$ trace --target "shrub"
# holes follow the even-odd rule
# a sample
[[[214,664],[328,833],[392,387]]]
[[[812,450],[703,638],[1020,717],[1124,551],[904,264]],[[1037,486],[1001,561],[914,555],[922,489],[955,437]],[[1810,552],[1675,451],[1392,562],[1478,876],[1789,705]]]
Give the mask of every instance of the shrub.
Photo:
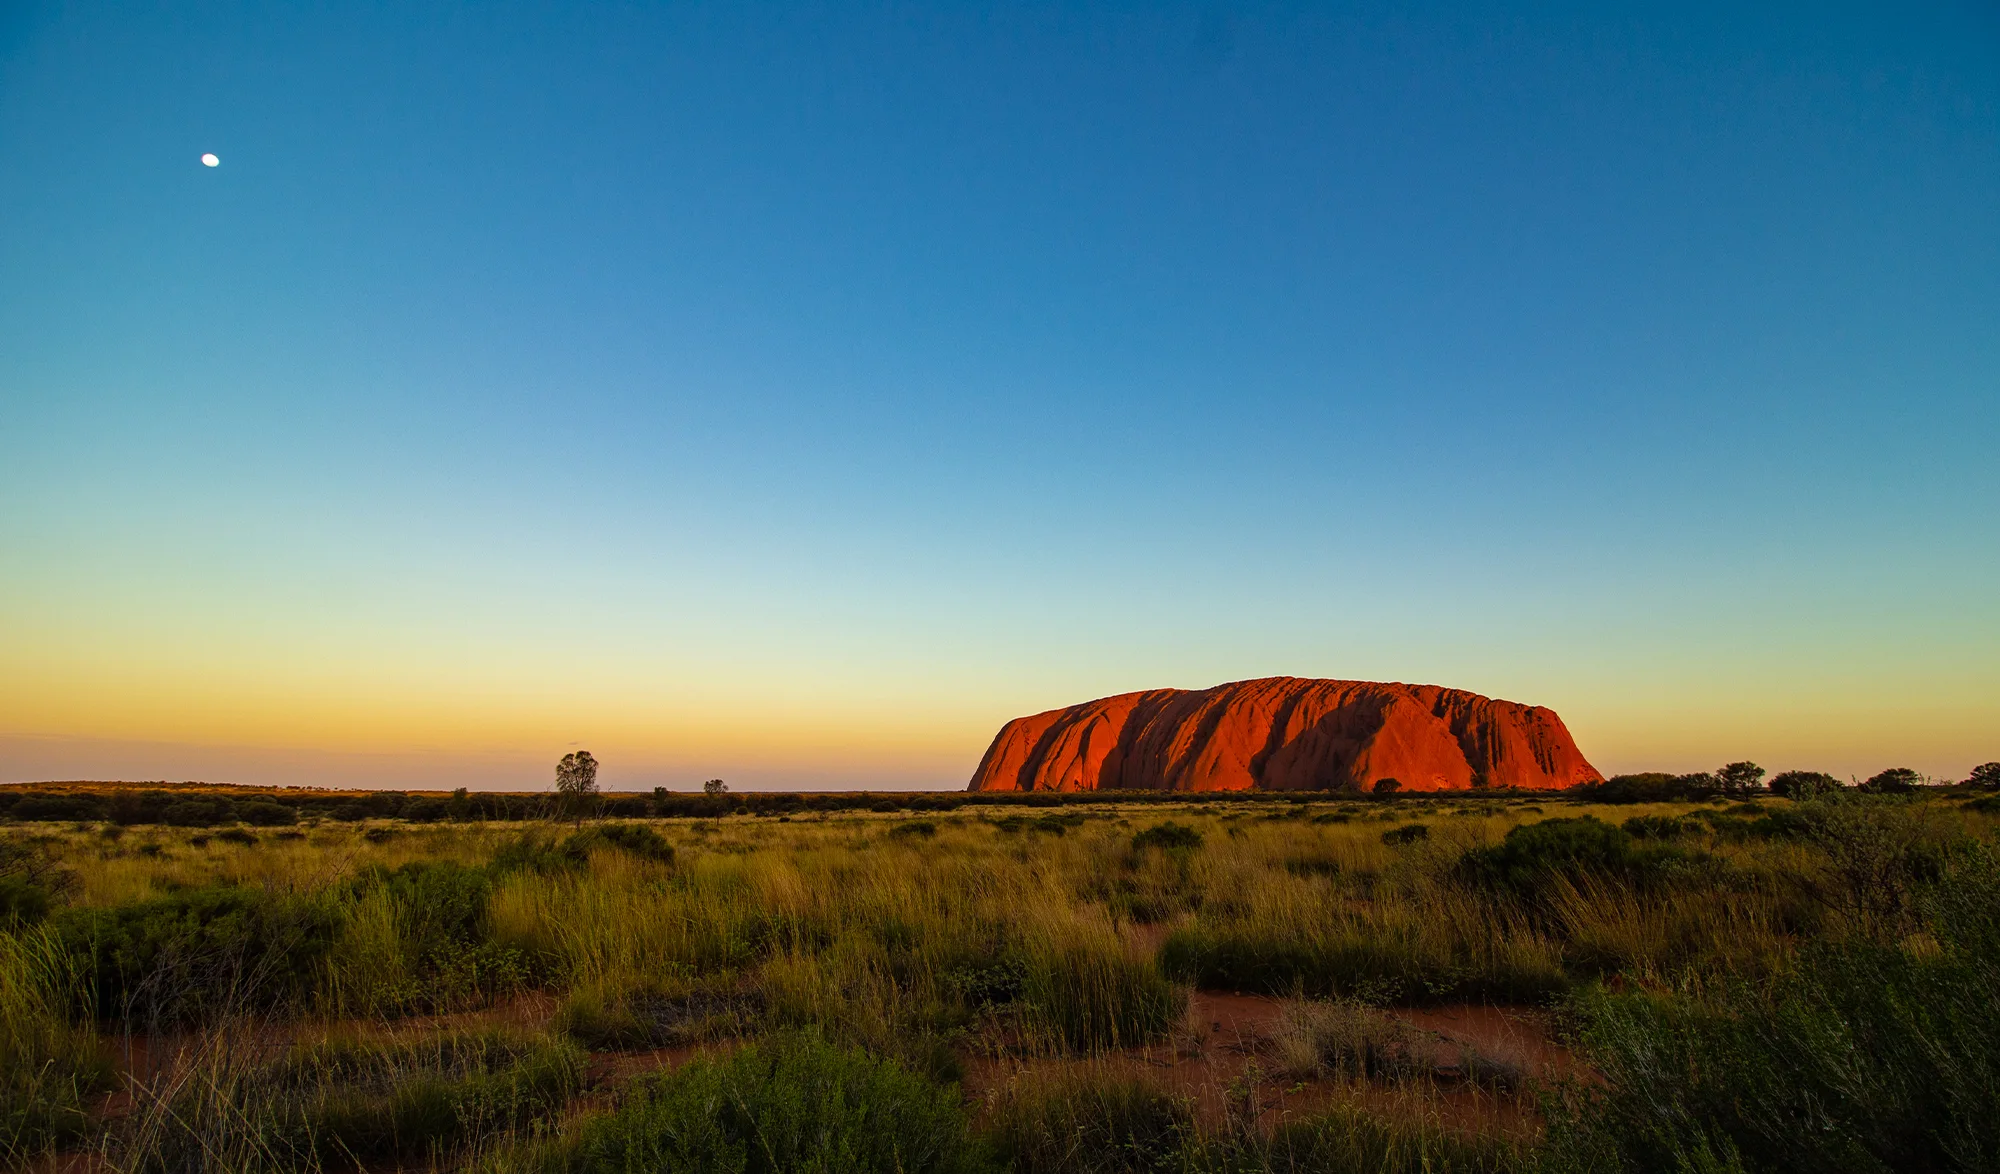
[[[75,876],[48,851],[36,845],[10,840],[0,840],[0,932],[16,932],[42,921],[57,903],[61,895],[75,884]]]
[[[38,923],[47,915],[54,903],[54,895],[46,888],[17,873],[0,873],[0,932],[13,932]]]
[[[658,832],[642,824],[630,823],[609,823],[572,835],[563,847],[573,860],[596,846],[609,847],[640,858],[670,865],[675,859],[674,849]]]
[[[105,818],[106,811],[102,802],[92,795],[30,795],[21,798],[4,811],[15,820],[46,822],[99,820]]]
[[[297,822],[298,816],[295,808],[275,802],[251,801],[237,805],[236,815],[242,822],[261,827],[291,826]]]
[[[1356,1001],[1295,1002],[1288,1006],[1275,1040],[1281,1074],[1305,1080],[1327,1076],[1387,1080],[1405,1079],[1417,1073],[1416,1038],[1409,1028]]]
[[[938,826],[933,820],[915,820],[897,824],[889,833],[892,837],[907,838],[932,838],[937,834]]]
[[[1983,763],[1973,768],[1965,782],[1966,785],[1988,789],[2000,789],[2000,761]]]
[[[931,1083],[891,1061],[833,1046],[814,1034],[760,1041],[722,1059],[701,1057],[670,1073],[637,1085],[616,1112],[587,1121],[554,1155],[549,1167],[577,1174],[621,1174],[636,1170],[677,1170],[777,1174],[812,1171],[896,1174],[968,1174],[983,1167],[956,1090]]]
[[[1714,794],[1718,787],[1714,776],[1706,774],[1676,775],[1657,772],[1647,772],[1615,776],[1600,784],[1577,788],[1576,793],[1581,797],[1595,802],[1611,804],[1668,802],[1702,798]]]
[[[1136,1174],[1187,1168],[1186,1152],[1197,1144],[1197,1129],[1191,1105],[1144,1081],[1085,1072],[1027,1081],[1009,1088],[996,1103],[990,1132],[1008,1168],[1023,1174]]]
[[[1648,815],[1629,818],[1620,826],[1626,834],[1636,839],[1669,840],[1699,833],[1699,825],[1691,821],[1676,817],[1659,815]]]
[[[1169,821],[1137,833],[1132,840],[1132,848],[1136,851],[1152,848],[1168,851],[1190,851],[1199,847],[1204,839],[1197,829]]]
[[[175,827],[214,827],[231,822],[235,819],[234,806],[228,800],[214,799],[205,800],[198,799],[178,801],[166,807],[161,813],[159,822]]]
[[[1384,832],[1381,837],[1382,843],[1392,846],[1401,846],[1411,844],[1426,839],[1429,835],[1429,827],[1423,824],[1408,824]]]
[[[1373,794],[1380,796],[1388,796],[1397,793],[1402,787],[1400,780],[1393,778],[1382,778],[1374,782],[1372,789]]]
[[[451,814],[452,806],[450,801],[441,797],[423,797],[413,799],[404,805],[401,811],[401,818],[411,822],[435,822],[443,820]]]
[[[66,952],[76,958],[88,979],[90,1010],[99,1016],[132,1024],[175,1024],[210,1021],[237,1012],[273,1007],[302,993],[334,940],[336,921],[324,903],[236,887],[218,886],[190,890],[112,908],[67,909],[51,922]]]
[[[1904,767],[1886,769],[1861,784],[1861,790],[1873,794],[1903,794],[1913,792],[1922,782],[1922,777],[1913,769]]]
[[[1159,950],[1163,973],[1199,987],[1283,995],[1301,993],[1367,1000],[1394,999],[1416,1002],[1473,999],[1538,1002],[1565,991],[1570,983],[1557,958],[1546,949],[1504,949],[1469,959],[1449,937],[1429,940],[1407,931],[1388,933],[1364,924],[1331,924],[1303,934],[1294,925],[1212,924],[1199,920],[1172,932]]]
[[[1656,880],[1665,865],[1689,857],[1673,848],[1635,845],[1633,836],[1620,828],[1587,816],[1578,818],[1560,818],[1512,827],[1500,845],[1469,850],[1459,863],[1460,876],[1477,886],[1521,897],[1537,894],[1550,878],[1559,876],[1573,880],[1593,876],[1640,882]]]
[[[1918,951],[1859,940],[1814,944],[1775,984],[1729,987],[1710,1000],[1654,994],[1598,995],[1580,1005],[1586,1053],[1606,1079],[1602,1086],[1574,1088],[1552,1123],[1552,1169],[1828,1171],[1988,1171],[2000,1149],[2000,1119],[1991,1110],[2000,1096],[2000,1021],[1991,1008],[2000,980],[2000,871],[1983,853],[1926,894],[1934,948]]]
[[[594,833],[601,829],[593,829],[558,840],[543,833],[527,832],[501,846],[492,856],[491,867],[495,873],[526,872],[548,875],[579,871],[588,865],[588,846]]]
[[[694,987],[674,993],[653,989],[622,990],[610,993],[595,987],[573,991],[558,1010],[552,1026],[585,1046],[597,1050],[636,1050],[681,1045],[742,1035],[753,1029],[755,1016],[762,1006],[761,996]]]
[[[355,941],[355,953],[365,945],[374,948],[373,965],[342,973],[337,998],[351,1010],[390,1014],[424,1010],[450,1010],[517,989],[529,980],[530,964],[520,951],[491,941],[489,908],[493,882],[489,870],[446,861],[413,862],[392,870],[372,869],[356,879],[350,891],[357,907],[366,908],[369,901],[387,901],[390,934],[385,942],[375,921],[364,927],[374,936]],[[350,923],[350,934],[364,928]]]
[[[1815,771],[1794,770],[1782,772],[1770,780],[1769,789],[1773,794],[1796,801],[1803,801],[1838,792],[1842,785],[1835,776]]]

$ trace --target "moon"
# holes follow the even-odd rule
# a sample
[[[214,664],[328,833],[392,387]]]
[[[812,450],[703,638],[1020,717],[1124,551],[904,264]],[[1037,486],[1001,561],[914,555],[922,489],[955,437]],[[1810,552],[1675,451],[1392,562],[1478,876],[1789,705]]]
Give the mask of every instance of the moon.
[[[201,163],[209,168],[217,167],[220,161],[218,156],[212,153],[206,153],[201,156]]]

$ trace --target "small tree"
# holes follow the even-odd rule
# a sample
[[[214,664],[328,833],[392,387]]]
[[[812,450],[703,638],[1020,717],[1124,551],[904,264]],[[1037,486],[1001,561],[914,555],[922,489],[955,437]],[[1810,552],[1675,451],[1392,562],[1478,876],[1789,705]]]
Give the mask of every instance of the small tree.
[[[1861,784],[1861,788],[1869,793],[1888,794],[1913,792],[1921,783],[1923,778],[1913,768],[1897,767],[1883,771]]]
[[[1822,772],[1794,770],[1779,773],[1770,780],[1769,788],[1773,794],[1795,801],[1802,801],[1838,791],[1842,785],[1837,778]]]
[[[704,794],[715,795],[728,793],[728,787],[725,781],[719,778],[705,781],[703,785]]]
[[[1966,782],[1968,785],[1990,789],[2000,789],[2000,762],[1988,762],[1973,768]]]
[[[1726,794],[1747,795],[1759,789],[1765,770],[1753,762],[1740,761],[1725,765],[1714,773],[1717,783]]]
[[[578,823],[593,804],[598,791],[597,780],[598,763],[588,751],[576,751],[564,756],[557,766],[555,782],[559,803],[564,812]]]
[[[1401,789],[1402,785],[1400,780],[1390,777],[1377,780],[1373,785],[1373,793],[1378,796],[1386,796],[1393,795]]]

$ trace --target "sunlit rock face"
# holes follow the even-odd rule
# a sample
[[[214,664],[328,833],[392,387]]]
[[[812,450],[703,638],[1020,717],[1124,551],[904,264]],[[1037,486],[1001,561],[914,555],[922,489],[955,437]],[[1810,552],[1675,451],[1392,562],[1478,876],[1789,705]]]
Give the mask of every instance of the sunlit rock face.
[[[1383,779],[1396,779],[1403,790],[1432,791],[1486,787],[1548,790],[1601,781],[1554,711],[1437,686],[1278,677],[1230,683],[1203,690],[1158,689],[1109,697],[1009,721],[995,737],[968,788],[975,791],[1134,789],[1188,791],[1280,790],[1369,791]]]

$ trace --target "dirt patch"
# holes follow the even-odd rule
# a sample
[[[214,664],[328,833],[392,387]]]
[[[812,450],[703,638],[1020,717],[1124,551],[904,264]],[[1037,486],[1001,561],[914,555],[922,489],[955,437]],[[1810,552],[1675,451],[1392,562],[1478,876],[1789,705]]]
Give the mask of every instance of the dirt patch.
[[[1193,1102],[1198,1118],[1211,1127],[1248,1115],[1266,1129],[1291,1117],[1354,1101],[1388,1113],[1420,1112],[1467,1129],[1518,1136],[1531,1132],[1539,1125],[1527,1089],[1529,1081],[1557,1078],[1574,1070],[1574,1062],[1550,1035],[1547,1015],[1532,1009],[1470,1005],[1384,1010],[1382,1019],[1405,1030],[1411,1073],[1395,1083],[1355,1077],[1283,1077],[1278,1042],[1287,1027],[1287,1002],[1271,997],[1222,992],[1197,992],[1192,996],[1184,1028],[1169,1041],[1088,1058],[998,1056],[971,1060],[964,1085],[970,1098],[986,1107],[1011,1084],[1077,1071],[1141,1079]]]

